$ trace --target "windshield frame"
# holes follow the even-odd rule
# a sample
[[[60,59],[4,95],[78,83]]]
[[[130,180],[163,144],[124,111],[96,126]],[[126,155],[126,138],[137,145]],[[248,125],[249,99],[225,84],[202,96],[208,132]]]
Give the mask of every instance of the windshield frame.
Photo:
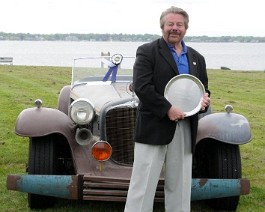
[[[136,57],[130,56],[123,56],[119,54],[122,58],[117,64],[114,64],[119,58],[114,58],[114,63],[113,62],[113,57],[117,55],[116,53],[115,55],[111,56],[86,57],[75,58],[73,62],[72,72],[71,87],[82,84],[86,84],[89,82],[100,82],[104,83],[125,82],[132,81],[133,69],[133,65]]]

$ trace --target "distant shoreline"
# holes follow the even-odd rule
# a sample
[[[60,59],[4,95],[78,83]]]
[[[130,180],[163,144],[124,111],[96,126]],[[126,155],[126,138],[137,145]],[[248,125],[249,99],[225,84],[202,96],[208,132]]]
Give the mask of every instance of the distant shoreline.
[[[161,35],[151,34],[107,34],[109,33],[103,34],[98,34],[94,33],[84,34],[73,33],[65,34],[41,34],[19,33],[10,33],[0,32],[0,41],[6,41],[4,40],[11,41],[117,41],[122,42],[120,41],[129,42],[148,42],[156,39],[161,37]],[[203,35],[205,36],[186,36],[185,39],[186,42],[220,42],[249,43],[265,43],[265,37],[245,36],[209,36]]]

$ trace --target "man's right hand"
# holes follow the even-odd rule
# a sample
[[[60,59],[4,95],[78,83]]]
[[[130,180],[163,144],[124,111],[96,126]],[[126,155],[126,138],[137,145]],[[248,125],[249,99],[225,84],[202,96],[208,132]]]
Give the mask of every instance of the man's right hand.
[[[167,113],[168,116],[170,120],[175,121],[181,120],[184,119],[185,115],[186,114],[181,111],[181,110],[174,106],[171,106],[171,107]]]

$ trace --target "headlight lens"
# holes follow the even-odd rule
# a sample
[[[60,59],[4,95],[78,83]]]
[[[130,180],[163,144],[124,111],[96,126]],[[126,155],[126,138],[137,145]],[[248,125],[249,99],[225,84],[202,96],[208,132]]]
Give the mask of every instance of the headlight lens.
[[[94,107],[90,101],[86,99],[82,98],[75,100],[70,106],[70,116],[73,121],[78,124],[81,125],[87,124],[91,122],[95,114]]]

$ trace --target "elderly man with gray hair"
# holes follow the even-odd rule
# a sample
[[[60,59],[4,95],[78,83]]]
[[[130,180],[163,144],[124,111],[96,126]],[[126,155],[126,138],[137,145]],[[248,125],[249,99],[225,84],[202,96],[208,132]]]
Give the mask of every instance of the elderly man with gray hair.
[[[176,106],[173,106],[164,96],[165,87],[170,80],[174,77],[181,74],[189,74],[195,76],[201,81],[205,88],[206,92],[201,103],[201,112],[205,112],[210,103],[205,58],[199,53],[190,47],[186,46],[183,40],[189,23],[189,15],[182,9],[173,6],[161,13],[160,22],[160,26],[162,30],[162,37],[150,43],[144,44],[137,49],[136,55],[136,59],[133,70],[133,83],[135,92],[139,99],[139,103],[136,122],[135,138],[134,161],[132,174],[124,212],[148,212],[152,211],[157,184],[159,180],[162,168],[164,166],[165,184],[164,188],[165,196],[165,209],[167,212],[190,211],[191,186],[192,178],[192,153],[194,152],[198,123],[198,113],[192,116],[186,117],[184,112]]]

